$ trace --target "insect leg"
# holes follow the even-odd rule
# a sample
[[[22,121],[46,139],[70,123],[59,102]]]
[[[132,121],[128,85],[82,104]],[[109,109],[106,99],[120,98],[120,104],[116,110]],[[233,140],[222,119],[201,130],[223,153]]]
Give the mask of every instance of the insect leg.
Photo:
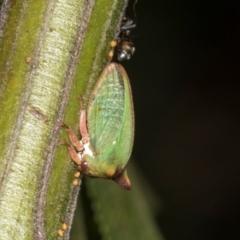
[[[78,97],[80,100],[81,108],[79,124],[79,127],[82,138],[82,143],[84,144],[89,142],[89,135],[87,127],[87,122],[86,109],[84,107],[83,100],[81,96],[78,96]]]
[[[83,151],[83,146],[79,140],[78,139],[78,138],[71,128],[69,128],[66,124],[62,123],[60,123],[60,126],[66,128],[67,133],[71,142],[73,145],[77,150],[79,152]]]
[[[72,160],[79,166],[81,166],[81,159],[75,149],[71,146],[69,147],[68,147]]]

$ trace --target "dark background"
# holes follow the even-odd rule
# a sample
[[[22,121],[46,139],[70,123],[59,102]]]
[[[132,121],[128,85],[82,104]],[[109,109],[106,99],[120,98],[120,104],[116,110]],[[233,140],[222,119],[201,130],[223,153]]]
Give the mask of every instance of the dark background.
[[[198,239],[240,239],[240,161],[240,130],[239,126],[240,120],[239,108],[240,98],[240,83],[239,79],[240,63],[239,55],[240,35],[240,14],[239,1],[163,0],[139,0],[136,7],[137,19],[137,28],[132,31],[133,39],[136,49],[134,56],[128,61],[123,64],[129,75],[132,87],[136,117],[136,131],[133,155],[152,188],[161,198],[163,209],[155,218],[167,240]],[[129,15],[133,14],[130,2]]]

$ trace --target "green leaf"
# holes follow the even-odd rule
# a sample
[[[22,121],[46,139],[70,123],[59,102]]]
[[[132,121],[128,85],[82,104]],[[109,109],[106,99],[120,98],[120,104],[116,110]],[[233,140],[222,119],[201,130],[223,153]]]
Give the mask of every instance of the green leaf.
[[[79,219],[83,218],[86,225],[87,233],[89,234],[84,233],[89,237],[83,239],[99,239],[106,240],[110,239],[119,240],[130,240],[134,239],[143,240],[149,239],[154,240],[162,240],[164,239],[154,219],[154,217],[160,206],[155,204],[157,196],[153,195],[145,180],[143,182],[143,175],[139,173],[135,165],[130,161],[128,165],[128,170],[132,185],[131,191],[127,191],[117,186],[115,182],[103,179],[94,179],[88,178],[84,179],[86,186],[86,190],[82,192],[83,201],[80,199],[78,206],[78,210],[75,217],[75,223],[73,231],[72,240],[81,240],[77,233],[81,234]]]

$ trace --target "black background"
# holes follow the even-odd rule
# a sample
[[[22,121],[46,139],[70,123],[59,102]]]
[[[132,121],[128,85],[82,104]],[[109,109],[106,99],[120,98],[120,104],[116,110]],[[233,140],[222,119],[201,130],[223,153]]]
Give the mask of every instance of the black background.
[[[132,31],[133,39],[136,49],[134,56],[128,61],[123,64],[129,75],[132,87],[136,117],[136,131],[133,155],[136,162],[144,173],[152,188],[161,198],[163,209],[155,218],[167,240],[197,239],[240,239],[240,149],[240,116],[239,112],[240,94],[240,61],[239,57],[240,35],[240,10],[238,1],[223,1],[185,0],[179,1],[139,0],[136,7],[137,19],[137,28]],[[132,9],[130,1],[129,14],[132,18]]]

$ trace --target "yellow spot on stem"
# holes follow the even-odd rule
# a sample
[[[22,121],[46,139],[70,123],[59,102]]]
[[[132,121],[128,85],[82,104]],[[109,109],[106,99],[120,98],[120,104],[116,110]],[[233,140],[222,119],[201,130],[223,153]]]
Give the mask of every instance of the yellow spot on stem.
[[[61,238],[62,237],[64,233],[65,232],[61,229],[58,230],[58,234]]]
[[[112,40],[110,43],[111,47],[113,47],[113,48],[117,46],[117,41],[116,40]]]
[[[78,179],[74,179],[73,183],[71,183],[75,186],[77,186],[79,182]]]
[[[66,223],[63,223],[62,225],[62,229],[65,230],[67,230],[67,226],[68,227]]]
[[[114,55],[114,51],[112,50],[110,50],[108,54],[108,55],[111,59]]]
[[[28,64],[32,59],[32,58],[33,57],[29,56],[25,58],[25,60]]]
[[[79,171],[77,172],[73,175],[77,178],[78,178],[82,175],[81,174]]]

